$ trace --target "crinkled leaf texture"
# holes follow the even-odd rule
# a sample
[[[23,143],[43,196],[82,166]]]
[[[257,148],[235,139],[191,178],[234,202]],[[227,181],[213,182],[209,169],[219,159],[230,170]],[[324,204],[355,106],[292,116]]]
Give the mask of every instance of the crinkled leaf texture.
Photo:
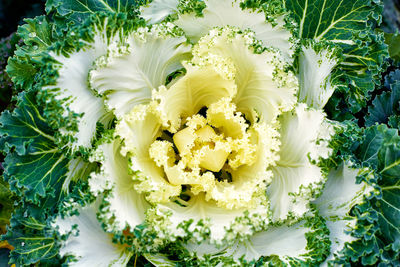
[[[37,80],[37,74],[39,73],[42,66],[42,61],[47,53],[47,49],[55,42],[58,35],[56,28],[57,28],[57,24],[50,22],[49,19],[44,16],[40,16],[33,19],[25,19],[26,24],[19,27],[17,32],[18,34],[26,45],[18,47],[15,52],[15,56],[10,58],[6,70],[12,79],[13,83],[18,87],[28,91]]]
[[[133,229],[145,220],[145,212],[150,206],[145,199],[143,194],[140,194],[133,189],[135,184],[134,180],[127,170],[129,169],[128,163],[128,159],[122,156],[120,152],[121,145],[119,138],[110,143],[106,143],[99,146],[96,152],[101,158],[102,167],[102,171],[98,174],[93,173],[89,181],[90,187],[93,194],[97,195],[105,189],[111,188],[109,193],[107,193],[103,200],[103,211],[102,218],[106,224],[105,228],[122,232],[127,227]],[[105,208],[108,211],[104,212]]]
[[[1,124],[0,131],[3,149],[10,152],[5,159],[4,167],[5,169],[4,177],[11,184],[11,189],[19,195],[23,195],[27,201],[38,203],[42,201],[47,203],[50,207],[55,204],[47,201],[59,201],[62,186],[66,175],[68,171],[68,159],[58,149],[54,142],[54,131],[50,129],[42,115],[42,110],[37,104],[33,93],[25,93],[20,96],[19,107],[11,113],[7,111],[3,113],[0,120]]]
[[[92,67],[94,61],[99,57],[107,53],[108,46],[113,43],[117,37],[108,34],[104,27],[107,22],[100,20],[98,25],[93,27],[93,36],[87,42],[89,43],[85,49],[77,49],[69,53],[60,54],[55,51],[48,52],[55,62],[51,65],[57,73],[55,80],[46,81],[49,85],[41,87],[45,96],[43,101],[50,104],[51,100],[61,104],[63,110],[61,116],[68,116],[70,112],[80,116],[69,124],[76,123],[79,130],[71,131],[70,127],[66,127],[59,132],[65,135],[73,133],[73,144],[70,145],[73,150],[77,150],[81,147],[89,148],[94,138],[96,130],[97,122],[101,122],[106,125],[111,119],[106,110],[102,99],[94,94],[89,88],[87,81],[89,71]],[[51,116],[50,105],[47,103],[46,112],[46,116]],[[53,99],[47,96],[47,94],[51,95]],[[60,113],[60,110],[55,111]]]
[[[276,26],[266,21],[264,12],[258,10],[253,12],[251,9],[241,9],[239,1],[221,0],[205,0],[206,7],[202,12],[202,16],[198,17],[193,14],[181,14],[175,23],[185,31],[185,32],[192,41],[196,42],[209,31],[214,27],[235,26],[244,29],[250,29],[255,32],[256,38],[262,41],[264,46],[270,46],[278,48],[288,61],[293,52],[290,32],[285,26],[284,16],[280,16],[276,18]]]
[[[359,208],[358,220],[360,221],[359,228],[352,233],[363,238],[363,243],[356,242],[349,247],[346,251],[345,256],[353,261],[360,259],[363,264],[375,264],[379,262],[386,264],[399,264],[400,238],[399,204],[400,188],[399,190],[400,179],[399,175],[400,171],[400,138],[396,129],[391,129],[384,125],[375,125],[365,130],[365,137],[355,152],[357,158],[361,161],[363,165],[368,166],[373,169],[378,179],[378,184],[382,193],[372,198],[369,202]]]
[[[379,75],[382,71],[382,64],[384,59],[387,55],[386,47],[384,43],[382,34],[376,34],[373,30],[375,26],[376,22],[380,22],[380,14],[382,10],[381,4],[376,1],[365,0],[347,1],[336,0],[330,1],[321,0],[309,1],[287,0],[286,3],[289,10],[293,12],[295,19],[299,26],[299,36],[304,40],[310,40],[328,42],[335,44],[342,50],[343,59],[333,71],[330,78],[330,84],[337,87],[336,91],[333,95],[329,102],[327,111],[330,116],[334,118],[343,119],[350,116],[364,107],[369,97],[368,93],[374,89],[375,84],[379,84]]]
[[[57,256],[59,252],[59,245],[54,230],[46,219],[47,218],[45,209],[31,204],[20,202],[11,219],[10,224],[10,228],[6,235],[2,237],[7,240],[14,248],[10,254],[10,264],[14,263],[18,266],[23,266],[33,264],[39,261],[43,263],[50,262],[57,265]]]
[[[142,6],[140,10],[141,15],[147,22],[152,24],[161,22],[162,21],[168,16],[176,12],[177,12],[179,1],[177,0],[155,0],[146,5]]]
[[[337,85],[334,83],[332,73],[333,69],[339,64],[340,60],[338,49],[323,42],[313,42],[301,46],[301,49],[299,57],[299,78],[300,82],[299,101],[306,103],[311,107],[318,108],[323,108],[337,88]]]
[[[385,91],[381,94],[376,96],[371,105],[368,109],[368,114],[365,119],[366,126],[371,126],[377,123],[389,123],[391,127],[397,128],[396,125],[392,124],[393,119],[400,115],[400,70],[398,69],[388,74],[385,78],[385,82],[384,87]]]
[[[96,12],[102,11],[115,13],[132,11],[141,0],[103,0],[99,1],[95,0],[48,0],[46,3],[46,11],[49,13],[54,10],[62,17],[67,17],[73,20],[78,23],[80,23],[92,14]]]
[[[26,200],[37,204],[41,203],[46,205],[50,208],[54,207],[53,201],[57,202],[61,200],[64,194],[68,191],[69,183],[79,178],[85,178],[96,166],[86,162],[82,159],[69,159],[56,145],[54,136],[56,132],[49,127],[43,116],[43,109],[37,104],[34,93],[23,93],[19,96],[18,107],[11,113],[6,111],[1,115],[0,120],[1,125],[0,129],[2,150],[9,152],[4,163],[4,177],[10,183],[12,191],[23,197]]]
[[[331,240],[330,256],[325,260],[328,262],[335,258],[335,254],[339,252],[344,248],[345,244],[356,240],[356,238],[348,234],[355,226],[357,222],[357,218],[354,216],[350,216],[351,208],[360,203],[365,202],[367,197],[371,194],[373,187],[364,182],[357,184],[356,176],[361,173],[359,169],[352,169],[344,164],[341,164],[336,170],[332,170],[329,175],[321,196],[313,202],[321,215],[325,220],[330,232],[330,242]]]
[[[15,248],[11,254],[12,261],[21,264],[30,264],[55,258],[58,253],[58,245],[53,232],[47,221],[48,216],[52,216],[57,210],[57,205],[61,203],[69,189],[70,182],[87,177],[88,173],[94,170],[94,166],[80,159],[69,160],[55,144],[54,133],[43,117],[42,108],[37,104],[34,93],[23,93],[19,96],[18,107],[12,113],[5,111],[0,118],[1,125],[0,132],[2,137],[1,141],[2,149],[9,152],[4,163],[4,177],[10,184],[11,189],[21,201],[11,219],[11,223],[6,238]]]
[[[126,251],[125,246],[118,244],[114,244],[112,240],[112,236],[104,231],[101,226],[101,223],[97,220],[96,213],[98,209],[98,203],[93,203],[85,207],[78,208],[78,215],[67,216],[63,218],[58,217],[53,226],[57,227],[61,235],[69,235],[67,241],[61,246],[60,255],[62,256],[66,255],[74,257],[69,264],[69,266],[99,266],[103,267],[112,266],[125,266],[131,257],[131,252]]]
[[[367,167],[366,172],[357,181],[366,181],[371,184],[377,183],[377,187],[367,199],[364,203],[361,203],[351,210],[350,215],[356,217],[358,225],[349,232],[353,237],[360,239],[350,243],[345,246],[344,250],[338,253],[338,257],[333,262],[337,264],[344,264],[350,262],[366,265],[384,264],[397,266],[399,263],[399,215],[399,176],[398,178],[400,160],[399,147],[399,138],[397,129],[389,129],[386,125],[375,125],[365,129],[360,129],[358,134],[353,132],[353,136],[351,142],[351,156],[357,161],[359,166]],[[356,135],[360,135],[357,139]]]
[[[279,154],[280,158],[272,169],[274,173],[274,177],[270,185],[267,190],[267,194],[271,202],[271,206],[274,220],[284,220],[290,215],[299,217],[308,211],[308,204],[314,190],[310,189],[308,193],[306,188],[318,188],[320,184],[326,181],[324,175],[319,167],[310,163],[309,155],[317,155],[323,157],[328,157],[330,151],[326,146],[322,145],[319,147],[315,145],[314,141],[322,137],[321,135],[325,132],[329,137],[330,127],[324,120],[324,114],[319,110],[308,110],[305,104],[296,107],[294,112],[289,112],[285,113],[280,117],[281,125],[281,146]]]
[[[90,72],[90,84],[92,88],[102,95],[107,95],[106,105],[120,118],[127,113],[135,106],[139,104],[147,104],[151,98],[151,92],[164,84],[168,75],[182,68],[181,61],[188,59],[191,46],[185,44],[186,38],[182,36],[174,36],[171,34],[165,34],[161,31],[167,31],[171,29],[161,27],[158,31],[155,29],[151,30],[144,28],[142,34],[137,34],[133,33],[124,37],[118,44],[120,50],[124,49],[128,50],[118,55],[109,50],[107,58],[101,58],[97,61],[98,66]]]

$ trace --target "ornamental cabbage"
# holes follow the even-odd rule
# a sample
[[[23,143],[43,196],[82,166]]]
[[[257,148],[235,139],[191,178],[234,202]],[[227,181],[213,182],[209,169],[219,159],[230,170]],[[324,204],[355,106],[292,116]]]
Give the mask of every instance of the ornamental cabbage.
[[[350,153],[351,139],[360,135],[346,119],[349,112],[355,113],[365,107],[365,102],[381,72],[386,50],[381,35],[373,31],[379,21],[380,3],[359,0],[353,3],[341,1],[252,1],[207,0],[99,1],[53,0],[46,3],[47,15],[29,21],[18,30],[25,42],[10,60],[7,70],[16,85],[23,90],[18,97],[18,106],[13,113],[5,112],[1,117],[2,148],[8,153],[5,162],[5,178],[20,197],[20,208],[15,211],[6,239],[15,246],[11,261],[21,265],[55,261],[72,266],[122,266],[149,262],[156,266],[230,266],[243,265],[314,266],[335,264],[358,259],[347,250],[365,239],[364,232],[368,227],[362,219],[370,212],[369,201],[381,193],[373,166],[362,164]]]

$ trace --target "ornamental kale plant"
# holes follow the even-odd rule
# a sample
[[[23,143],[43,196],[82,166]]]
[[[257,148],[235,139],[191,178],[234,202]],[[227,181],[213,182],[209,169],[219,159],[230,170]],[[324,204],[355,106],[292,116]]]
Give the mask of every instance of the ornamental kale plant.
[[[338,1],[303,0],[160,0],[146,1],[124,0],[47,0],[46,15],[27,20],[17,31],[23,42],[8,61],[7,72],[16,88],[16,109],[3,112],[0,118],[0,146],[5,155],[4,177],[14,195],[14,211],[3,239],[13,246],[9,263],[18,265],[123,266],[322,266],[354,264],[392,266],[400,265],[400,144],[399,131],[400,71],[393,66],[386,72],[388,52],[383,33],[376,30],[381,21],[382,4],[377,0]]]

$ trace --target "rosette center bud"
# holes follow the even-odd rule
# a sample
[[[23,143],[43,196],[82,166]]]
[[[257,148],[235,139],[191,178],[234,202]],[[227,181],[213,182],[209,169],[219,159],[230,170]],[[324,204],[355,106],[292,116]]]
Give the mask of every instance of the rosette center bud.
[[[232,173],[240,167],[244,165],[250,166],[255,162],[256,158],[257,147],[252,136],[254,133],[247,131],[249,126],[241,113],[236,111],[235,105],[231,103],[229,98],[223,98],[219,101],[211,104],[209,108],[203,108],[200,113],[187,118],[184,126],[172,136],[172,140],[164,140],[160,138],[153,143],[150,147],[150,157],[156,162],[158,166],[163,168],[170,183],[178,185],[183,184],[190,184],[197,188],[195,192],[214,190],[213,180],[224,181],[228,183],[232,182]],[[204,184],[198,182],[203,180]],[[171,134],[167,134],[163,136],[168,136]]]
[[[174,142],[180,154],[180,155],[184,154],[188,146],[192,148],[190,151],[191,154],[197,154],[199,153],[201,157],[199,166],[205,170],[209,170],[213,172],[219,172],[222,168],[227,160],[230,151],[225,149],[222,147],[217,149],[216,144],[220,142],[220,135],[216,134],[215,130],[211,126],[207,125],[192,133],[190,128],[188,127],[178,132],[173,137]],[[194,146],[192,145],[194,140]]]

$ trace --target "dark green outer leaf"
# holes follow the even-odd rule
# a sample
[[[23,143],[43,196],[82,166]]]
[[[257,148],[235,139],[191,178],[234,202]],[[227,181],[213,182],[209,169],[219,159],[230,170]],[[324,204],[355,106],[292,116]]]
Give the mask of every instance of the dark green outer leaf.
[[[380,184],[382,191],[382,198],[376,202],[377,211],[380,211],[379,223],[381,227],[381,231],[388,242],[390,242],[395,250],[400,251],[400,138],[397,133],[397,130],[382,128],[392,136],[390,139],[386,138],[378,153],[378,170],[382,177]]]
[[[392,129],[388,129],[382,125],[371,127],[366,129],[364,133],[365,138],[361,145],[356,152],[357,156],[364,166],[371,167],[377,170],[378,162],[378,154],[384,142],[390,141],[393,136],[396,135],[396,131]]]
[[[391,116],[396,115],[400,115],[400,70],[396,70],[388,75],[385,80],[385,89],[389,91],[384,92],[380,95],[376,96],[376,98],[372,101],[372,105],[368,108],[369,114],[365,117],[365,122],[367,126],[371,126],[377,123],[383,123],[387,124]]]
[[[396,129],[391,129],[384,125],[375,125],[365,130],[365,138],[356,151],[355,155],[362,165],[370,167],[375,172],[381,192],[381,194],[374,197],[366,204],[358,207],[354,212],[358,215],[358,223],[357,227],[352,234],[362,239],[352,243],[347,247],[343,253],[344,257],[340,263],[348,262],[349,258],[354,262],[360,261],[363,265],[372,264],[386,264],[390,266],[398,266],[400,263],[400,158],[400,138]]]
[[[390,57],[394,60],[398,62],[400,62],[400,34],[396,33],[397,34],[389,33],[384,33],[385,38],[385,42],[388,46],[389,52]]]
[[[16,52],[16,56],[25,56],[29,55],[32,59],[40,62],[42,56],[42,52],[46,50],[54,41],[53,30],[52,25],[45,16],[40,16],[33,19],[25,19],[26,24],[23,25],[18,28],[18,34],[24,41],[26,45]]]
[[[388,125],[393,128],[396,128],[400,130],[400,115],[393,115],[389,117]]]
[[[320,40],[352,40],[352,32],[359,30],[365,30],[366,21],[375,11],[370,0],[357,0],[353,1],[337,0],[288,0],[287,5],[290,10],[293,11],[297,21],[298,21],[300,30],[299,34],[301,38],[306,38]]]
[[[6,67],[7,72],[16,86],[28,91],[35,81],[36,74],[37,74],[42,66],[41,64],[43,57],[47,56],[47,49],[55,42],[57,33],[55,29],[57,24],[51,24],[45,16],[40,16],[33,19],[26,19],[27,24],[22,25],[18,29],[18,34],[26,45],[18,48],[15,53],[15,56],[9,59],[7,69]]]
[[[11,220],[11,227],[3,239],[7,240],[15,249],[11,251],[10,258],[11,258],[10,263],[16,263],[17,266],[34,264],[39,261],[44,261],[57,258],[59,247],[58,240],[54,231],[48,221],[46,222],[47,217],[46,217],[43,209],[33,205],[25,203],[21,203],[20,208],[15,211]]]
[[[20,38],[15,34],[13,34],[8,37],[0,40],[0,110],[2,111],[8,107],[11,101],[11,97],[14,87],[10,78],[5,70],[6,68],[8,58],[13,55],[17,44],[21,42]]]
[[[129,12],[136,8],[138,2],[142,2],[144,1],[126,0],[48,0],[46,4],[46,10],[48,13],[54,10],[56,10],[59,15],[64,17],[68,17],[75,21],[80,22],[88,17],[95,12],[102,11],[114,13],[125,12]]]
[[[292,12],[295,19],[299,25],[299,37],[303,39],[310,39],[318,41],[332,41],[343,49],[343,60],[336,68],[332,77],[332,83],[339,87],[328,103],[327,107],[328,115],[333,118],[342,120],[347,118],[351,118],[351,113],[356,113],[365,105],[368,99],[368,93],[374,89],[375,85],[380,81],[379,74],[381,73],[383,61],[387,56],[387,50],[386,46],[383,42],[382,34],[376,34],[373,28],[375,24],[380,22],[380,16],[382,9],[379,1],[363,0],[350,1],[342,0],[286,0],[287,7]]]
[[[15,198],[9,188],[8,183],[4,182],[2,177],[0,177],[0,228],[0,232],[5,232],[6,226],[9,222],[13,208]]]
[[[9,152],[5,160],[4,166],[5,170],[4,175],[5,179],[9,182],[13,191],[28,201],[35,203],[39,203],[55,197],[58,199],[61,195],[61,188],[64,181],[65,175],[68,170],[68,160],[57,147],[54,142],[54,131],[48,127],[45,120],[42,116],[42,111],[35,101],[33,93],[22,95],[19,104],[19,108],[15,109],[12,114],[8,111],[4,112],[0,118],[0,130],[2,150]],[[52,206],[55,204],[50,202],[47,203]]]

